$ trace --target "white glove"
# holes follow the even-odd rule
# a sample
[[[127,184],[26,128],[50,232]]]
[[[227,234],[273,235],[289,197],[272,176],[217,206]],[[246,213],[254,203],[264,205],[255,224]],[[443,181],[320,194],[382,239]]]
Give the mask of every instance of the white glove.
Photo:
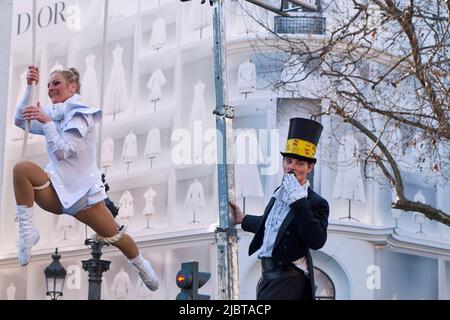
[[[305,187],[302,187],[298,181],[294,174],[288,174],[284,176],[282,184],[284,188],[287,202],[290,205],[295,202],[299,200],[308,196],[307,188],[307,184],[305,184]]]

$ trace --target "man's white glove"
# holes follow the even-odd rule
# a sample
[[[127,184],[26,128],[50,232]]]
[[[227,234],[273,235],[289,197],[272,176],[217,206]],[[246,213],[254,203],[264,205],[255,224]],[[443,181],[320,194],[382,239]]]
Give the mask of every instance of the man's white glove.
[[[284,188],[284,197],[289,205],[299,200],[308,196],[308,192],[307,190],[308,186],[308,182],[302,187],[298,181],[294,174],[288,174],[284,176],[282,184]]]

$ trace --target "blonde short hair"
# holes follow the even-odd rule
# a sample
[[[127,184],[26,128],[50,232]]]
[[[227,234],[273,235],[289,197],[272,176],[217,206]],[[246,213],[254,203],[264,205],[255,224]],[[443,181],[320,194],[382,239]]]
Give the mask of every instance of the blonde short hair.
[[[57,70],[53,71],[50,75],[51,76],[56,73],[61,74],[68,83],[76,83],[77,85],[77,89],[75,93],[80,94],[81,91],[80,74],[78,70],[74,68],[68,68],[70,69],[65,69]]]

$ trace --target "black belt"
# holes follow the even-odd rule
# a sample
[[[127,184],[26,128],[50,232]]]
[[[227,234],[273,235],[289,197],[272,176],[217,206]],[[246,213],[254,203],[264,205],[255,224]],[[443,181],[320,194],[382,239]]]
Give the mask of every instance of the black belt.
[[[262,270],[263,273],[272,272],[277,272],[277,273],[291,270],[295,270],[302,271],[302,270],[297,268],[293,263],[283,264],[275,264],[272,258],[260,258],[261,262]]]

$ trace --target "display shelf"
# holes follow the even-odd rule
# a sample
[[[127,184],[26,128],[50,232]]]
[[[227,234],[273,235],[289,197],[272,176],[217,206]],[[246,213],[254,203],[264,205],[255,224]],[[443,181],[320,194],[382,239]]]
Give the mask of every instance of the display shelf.
[[[177,12],[180,8],[177,0],[169,0],[163,2],[158,6],[154,6],[150,8],[143,10],[141,14],[142,19],[142,25],[144,29],[151,29],[153,21],[159,17],[163,17],[167,24],[169,24],[177,22]]]
[[[113,121],[113,116],[111,115],[104,116],[104,123],[102,133],[103,138],[111,137],[113,139],[123,138],[132,130],[136,135],[149,133],[147,132],[153,128],[165,129],[172,126],[175,109],[172,107],[167,108],[162,108],[154,112],[143,113],[138,115],[132,116],[130,113],[122,115],[117,113],[116,117],[116,121]]]
[[[177,54],[177,48],[175,44],[169,44],[161,49],[157,51],[158,50],[149,50],[145,51],[140,55],[139,60],[139,70],[141,74],[147,74],[153,72],[157,68],[162,69],[166,69],[174,67],[175,63],[175,59]]]
[[[181,49],[181,59],[184,64],[189,63],[196,61],[211,58],[212,60],[214,54],[213,47],[213,42],[211,38],[200,39],[182,44]]]
[[[37,135],[33,135],[33,138],[28,140],[27,153],[27,157],[31,158],[39,155],[46,154],[45,137]],[[9,157],[12,159],[20,159],[21,157],[22,147],[23,143],[23,139],[19,140],[6,142],[6,150],[8,150]]]
[[[122,171],[123,172],[114,171],[107,174],[107,182],[110,187],[109,193],[113,192],[131,189],[146,187],[150,185],[162,184],[167,182],[172,166],[170,163],[165,165],[159,166],[157,165],[152,168],[141,166],[130,170],[130,172]]]
[[[263,91],[258,90],[254,93],[247,94],[247,98],[243,95],[235,95],[230,97],[229,104],[235,108],[235,115],[236,117],[256,115],[264,113],[269,109],[276,106],[277,100],[277,96],[273,92]]]
[[[214,171],[215,165],[200,164],[196,165],[195,164],[193,165],[179,165],[175,166],[175,170],[177,179],[178,181],[197,178],[208,176],[212,175]]]

